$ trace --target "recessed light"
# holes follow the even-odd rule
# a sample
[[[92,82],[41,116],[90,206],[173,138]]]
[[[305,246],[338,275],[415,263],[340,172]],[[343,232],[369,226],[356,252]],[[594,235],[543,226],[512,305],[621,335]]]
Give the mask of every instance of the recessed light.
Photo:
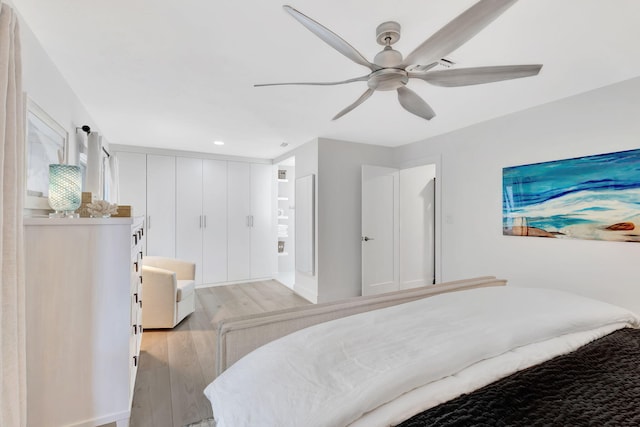
[[[221,146],[225,144],[224,141],[217,140],[213,142],[215,146],[216,145]]]

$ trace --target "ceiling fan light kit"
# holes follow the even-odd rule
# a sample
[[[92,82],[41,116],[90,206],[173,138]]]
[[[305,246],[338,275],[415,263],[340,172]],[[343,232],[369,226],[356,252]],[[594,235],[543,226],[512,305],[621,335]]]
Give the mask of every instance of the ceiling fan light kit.
[[[303,85],[338,85],[362,81],[366,81],[368,88],[356,101],[339,112],[332,120],[336,120],[359,106],[376,91],[397,91],[399,104],[407,111],[428,121],[435,116],[435,112],[421,97],[407,87],[409,80],[415,78],[437,86],[454,87],[482,84],[533,76],[540,72],[542,64],[496,66],[431,70],[444,62],[451,62],[445,57],[464,44],[492,22],[518,0],[481,0],[444,26],[421,44],[405,58],[396,50],[390,47],[400,39],[401,27],[399,23],[392,21],[383,22],[376,29],[376,42],[385,47],[374,58],[373,62],[369,62],[361,53],[339,36],[317,22],[288,5],[283,6],[284,10],[309,30],[325,42],[351,60],[370,69],[367,75],[337,82],[312,82],[257,84],[256,86]]]

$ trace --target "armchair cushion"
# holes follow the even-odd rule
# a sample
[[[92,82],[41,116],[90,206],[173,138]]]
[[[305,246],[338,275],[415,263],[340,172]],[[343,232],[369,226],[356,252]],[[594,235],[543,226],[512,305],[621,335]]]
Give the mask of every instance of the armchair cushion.
[[[142,313],[143,328],[172,328],[187,316],[195,310],[195,264],[187,261],[155,256],[148,256],[143,259],[142,271],[143,275],[143,297],[144,305]]]
[[[177,295],[176,302],[179,302],[191,295],[194,291],[195,287],[195,280],[177,280]]]
[[[177,259],[155,256],[146,256],[143,260],[143,265],[165,269],[176,273],[176,278],[179,280],[195,280],[195,263]]]

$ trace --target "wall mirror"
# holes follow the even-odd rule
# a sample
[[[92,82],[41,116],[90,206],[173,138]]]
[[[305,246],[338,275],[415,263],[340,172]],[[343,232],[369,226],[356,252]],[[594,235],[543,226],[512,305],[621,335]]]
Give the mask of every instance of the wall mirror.
[[[306,274],[311,275],[315,275],[315,182],[314,175],[312,174],[296,179],[295,185],[295,201],[296,205],[295,226],[295,266],[297,271]]]

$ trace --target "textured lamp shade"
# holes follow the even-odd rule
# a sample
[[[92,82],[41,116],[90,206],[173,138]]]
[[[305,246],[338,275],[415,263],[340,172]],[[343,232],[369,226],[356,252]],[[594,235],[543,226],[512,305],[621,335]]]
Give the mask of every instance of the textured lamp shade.
[[[81,203],[82,189],[82,180],[80,166],[61,164],[51,164],[49,167],[49,195],[48,199],[50,207],[58,213],[66,212],[68,214],[79,208]]]

